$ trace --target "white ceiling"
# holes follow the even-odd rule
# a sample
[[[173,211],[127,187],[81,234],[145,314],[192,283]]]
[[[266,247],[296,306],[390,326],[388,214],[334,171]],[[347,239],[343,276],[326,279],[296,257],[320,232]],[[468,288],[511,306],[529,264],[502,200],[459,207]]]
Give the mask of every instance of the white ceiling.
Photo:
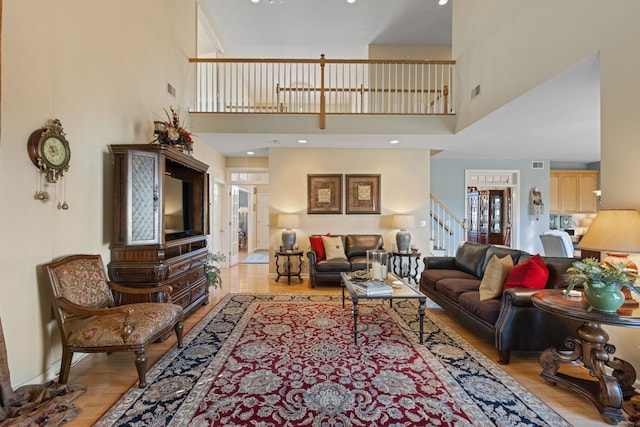
[[[409,148],[444,150],[437,157],[462,158],[548,159],[559,162],[594,162],[600,159],[600,127],[599,58],[595,56],[585,60],[489,115],[455,135],[399,135],[400,144],[389,146],[390,135],[377,135],[295,134],[210,134],[198,132],[198,136],[227,157],[244,156],[249,149],[257,156],[266,156],[268,147],[282,147]],[[203,4],[219,43],[225,51],[225,56],[252,58],[318,58],[322,52],[328,57],[353,59],[366,58],[370,44],[395,45],[451,45],[451,5],[439,6],[436,0],[358,0],[352,5],[343,0],[260,0],[259,4],[246,0],[206,0]],[[298,138],[309,142],[303,146],[297,143]],[[200,49],[205,42],[199,38]]]

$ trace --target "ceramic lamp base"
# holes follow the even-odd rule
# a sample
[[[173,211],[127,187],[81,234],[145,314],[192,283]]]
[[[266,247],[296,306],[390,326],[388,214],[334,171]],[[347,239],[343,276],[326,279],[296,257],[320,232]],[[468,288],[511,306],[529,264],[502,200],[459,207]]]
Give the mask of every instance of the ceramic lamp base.
[[[397,248],[399,252],[409,252],[411,241],[411,235],[409,231],[405,230],[399,230],[396,235],[396,240]]]
[[[292,250],[294,243],[295,245],[296,239],[296,234],[294,230],[292,229],[285,229],[282,233],[282,243],[284,247],[285,250]]]

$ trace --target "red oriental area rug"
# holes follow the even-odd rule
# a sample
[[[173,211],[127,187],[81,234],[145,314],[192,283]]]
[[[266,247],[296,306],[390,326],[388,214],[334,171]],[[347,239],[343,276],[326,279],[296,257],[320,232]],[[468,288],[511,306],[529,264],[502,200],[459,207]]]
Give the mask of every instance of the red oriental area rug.
[[[476,355],[452,341],[451,331],[444,331],[435,319],[425,318],[425,345],[419,345],[417,335],[417,306],[410,302],[361,305],[359,321],[365,329],[358,337],[358,346],[353,343],[353,317],[349,308],[344,308],[335,296],[260,296],[236,295],[227,297],[185,337],[185,349],[172,349],[148,374],[150,385],[144,390],[133,388],[97,422],[97,426],[135,425],[202,426],[416,426],[525,425],[566,426],[567,422],[502,371],[491,372],[495,365],[487,359],[479,361]]]
[[[449,390],[445,384],[452,382],[438,364],[430,369],[427,354],[421,354],[381,306],[375,306],[373,314],[362,316],[362,322],[371,325],[358,347],[353,344],[352,318],[349,311],[336,303],[263,302],[254,305],[243,319],[242,333],[220,351],[224,362],[212,367],[207,377],[214,378],[213,382],[204,384],[198,392],[198,403],[191,408],[190,421],[202,426],[215,422],[224,425],[292,425],[361,425],[399,423],[403,425],[412,425],[426,418],[436,421],[440,424],[464,421],[469,422],[474,415],[465,413],[456,402],[461,397],[456,389]]]

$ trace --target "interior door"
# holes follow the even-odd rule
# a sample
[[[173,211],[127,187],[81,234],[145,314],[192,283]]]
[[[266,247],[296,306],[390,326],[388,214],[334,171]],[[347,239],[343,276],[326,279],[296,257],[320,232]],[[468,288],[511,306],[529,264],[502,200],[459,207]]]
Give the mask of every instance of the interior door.
[[[222,184],[219,182],[215,182],[212,189],[212,204],[211,202],[212,210],[212,224],[211,233],[213,241],[212,242],[212,252],[215,253],[222,250],[222,236],[224,231],[222,224],[222,208],[221,210],[222,202],[221,198],[222,192]]]
[[[237,264],[239,260],[238,252],[239,245],[238,241],[239,223],[239,189],[237,186],[233,185],[230,190],[230,209],[229,216],[230,220],[229,225],[230,234],[229,263],[230,266]]]
[[[256,211],[257,217],[257,232],[256,249],[269,249],[269,204],[268,195],[262,194],[258,196]]]

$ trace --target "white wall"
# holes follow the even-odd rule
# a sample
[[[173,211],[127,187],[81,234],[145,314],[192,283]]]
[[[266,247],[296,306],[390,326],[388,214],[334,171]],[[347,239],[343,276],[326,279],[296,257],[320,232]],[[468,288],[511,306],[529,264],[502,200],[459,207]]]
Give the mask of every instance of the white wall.
[[[640,208],[640,169],[637,165],[640,154],[639,86],[637,80],[640,61],[636,42],[640,37],[640,26],[636,24],[640,12],[640,2],[633,0],[602,1],[598,0],[539,0],[534,2],[527,0],[462,0],[453,2],[453,54],[459,79],[459,93],[465,95],[459,99],[457,128],[460,130],[584,58],[599,52],[601,84],[601,208]],[[618,350],[616,356],[626,360],[636,367],[640,367],[639,330],[613,327],[606,328]],[[470,101],[467,94],[478,84],[482,84],[482,95]]]
[[[275,227],[278,213],[300,213],[300,227],[296,230],[298,243],[301,249],[309,248],[308,235],[313,234],[346,234],[350,233],[371,234],[383,234],[386,248],[390,249],[395,242],[395,230],[391,228],[391,216],[396,213],[407,213],[415,215],[417,224],[422,220],[428,221],[428,205],[430,189],[430,154],[428,150],[379,149],[375,150],[294,148],[296,149],[270,148],[269,153],[269,196],[271,219],[271,250],[281,245],[281,229]],[[371,214],[346,215],[343,203],[343,214],[307,214],[307,174],[381,174],[381,215]],[[424,254],[428,246],[429,235],[427,227],[410,230],[413,242]],[[343,202],[346,197],[343,188]],[[275,272],[273,262],[271,272]]]
[[[108,247],[111,234],[112,166],[107,144],[144,143],[152,140],[152,120],[164,117],[163,108],[178,107],[186,111],[190,76],[187,60],[195,51],[195,0],[111,0],[107,2],[88,2],[84,0],[5,0],[3,4],[1,135],[0,146],[0,196],[3,208],[0,212],[0,313],[7,346],[12,385],[40,382],[58,371],[60,354],[58,333],[45,289],[37,280],[36,267],[64,255],[75,253],[99,253],[107,264],[110,258]],[[66,182],[66,199],[70,207],[67,211],[57,209],[55,200],[45,203],[35,200],[37,173],[26,152],[27,136],[50,118],[60,118],[71,147],[71,160]],[[224,168],[224,160],[213,150],[196,140],[194,156],[216,168]],[[177,99],[166,93],[167,81],[177,89]]]

